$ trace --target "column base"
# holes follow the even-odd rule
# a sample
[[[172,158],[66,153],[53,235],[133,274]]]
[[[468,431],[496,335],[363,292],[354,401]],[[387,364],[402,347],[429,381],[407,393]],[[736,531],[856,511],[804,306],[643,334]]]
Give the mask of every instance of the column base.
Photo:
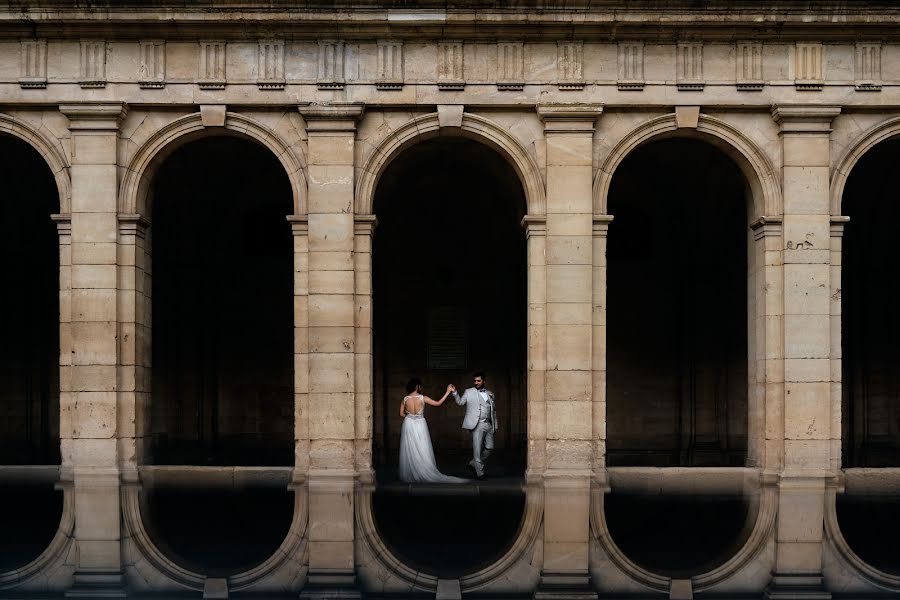
[[[775,575],[764,593],[765,600],[831,600],[832,596],[829,592],[825,591],[823,577],[819,575]]]
[[[63,594],[67,598],[128,598],[123,571],[98,570],[82,570],[75,573],[73,586]]]
[[[320,572],[309,574],[305,585],[299,596],[300,600],[361,600],[363,596],[357,584],[355,574],[351,571]]]
[[[590,585],[590,575],[551,573],[542,573],[539,585],[533,596],[534,600],[598,600],[598,594]]]

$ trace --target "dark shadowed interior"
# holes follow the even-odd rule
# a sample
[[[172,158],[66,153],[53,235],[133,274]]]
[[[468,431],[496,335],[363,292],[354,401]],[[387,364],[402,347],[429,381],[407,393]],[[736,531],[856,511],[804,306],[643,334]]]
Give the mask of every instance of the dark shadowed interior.
[[[169,156],[154,179],[152,222],[153,297],[152,404],[153,460],[158,464],[231,465],[293,465],[293,321],[292,236],[286,216],[292,213],[292,189],[282,166],[272,152],[252,142],[232,137],[211,137],[188,143]]]
[[[743,175],[729,158],[703,140],[669,139],[646,144],[629,155],[614,172],[607,208],[614,217],[608,233],[607,366],[607,459],[609,466],[743,466],[746,460],[748,409],[747,281],[748,259],[747,189]]]
[[[900,259],[900,249],[896,242],[896,226],[900,218],[900,204],[893,195],[897,165],[900,158],[900,141],[893,140],[880,143],[863,156],[849,174],[842,200],[842,213],[850,217],[843,234],[841,297],[842,326],[843,404],[842,417],[843,437],[842,452],[844,467],[900,467],[900,332],[900,315],[896,301],[900,288],[896,267]]]

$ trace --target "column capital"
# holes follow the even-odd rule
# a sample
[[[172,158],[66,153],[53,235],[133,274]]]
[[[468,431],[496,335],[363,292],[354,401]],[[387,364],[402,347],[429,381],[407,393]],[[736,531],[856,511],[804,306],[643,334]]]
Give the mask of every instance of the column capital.
[[[71,220],[72,218],[70,213],[51,214],[51,220],[56,223],[58,235],[62,238],[68,238],[71,234]]]
[[[146,218],[139,214],[118,214],[119,229],[119,233],[127,235],[136,235],[142,238],[146,235],[146,230],[150,227],[150,223]]]
[[[766,237],[781,236],[783,232],[783,217],[779,215],[774,216],[763,216],[750,224],[750,228],[754,233],[754,240],[757,241]]]
[[[595,214],[593,217],[593,236],[603,238],[607,237],[609,224],[613,221],[614,217],[613,215],[605,214]]]
[[[59,111],[69,119],[69,131],[85,130],[104,131],[113,131],[118,130],[121,120],[127,115],[128,109],[127,104],[120,102],[110,103],[76,103],[59,105]]]
[[[520,223],[525,230],[526,234],[526,238],[535,237],[542,237],[546,236],[546,216],[542,215],[525,215]]]
[[[545,104],[537,106],[537,113],[544,123],[544,132],[565,133],[590,133],[594,131],[596,119],[602,114],[603,105],[599,104]]]
[[[311,133],[324,133],[347,132],[355,131],[357,121],[364,112],[364,103],[328,103],[326,104],[311,104],[298,107],[298,111],[305,119],[307,123],[307,131]]]
[[[850,216],[832,216],[830,220],[830,236],[833,238],[839,238],[843,236],[845,226],[850,220]]]
[[[376,215],[358,215],[354,217],[354,235],[364,235],[373,236],[375,228],[376,228],[378,223]]]
[[[771,110],[771,114],[776,123],[780,125],[781,132],[800,133],[830,133],[833,119],[841,112],[841,106],[795,105],[774,105]]]
[[[308,215],[290,215],[286,217],[291,226],[293,236],[303,236],[308,235]]]

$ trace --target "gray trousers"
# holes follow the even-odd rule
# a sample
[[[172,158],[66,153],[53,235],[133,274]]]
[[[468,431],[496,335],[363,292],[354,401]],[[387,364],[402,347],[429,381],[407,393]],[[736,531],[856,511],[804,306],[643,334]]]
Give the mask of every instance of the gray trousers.
[[[472,431],[473,441],[473,459],[469,463],[475,470],[478,477],[484,475],[484,462],[489,456],[494,446],[494,433],[492,424],[479,421],[477,425]]]

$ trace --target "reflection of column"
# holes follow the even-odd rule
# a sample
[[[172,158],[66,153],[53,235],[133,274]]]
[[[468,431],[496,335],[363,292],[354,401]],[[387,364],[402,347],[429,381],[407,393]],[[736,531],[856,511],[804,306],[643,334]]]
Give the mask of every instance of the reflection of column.
[[[784,291],[784,465],[781,475],[776,540],[776,562],[772,581],[767,592],[769,598],[827,598],[822,581],[822,565],[825,487],[828,480],[837,474],[832,458],[833,440],[840,437],[840,427],[834,432],[831,397],[830,236],[829,168],[831,120],[841,111],[836,107],[780,106],[773,109],[773,116],[780,126],[783,145],[784,247],[783,255]]]
[[[607,329],[606,312],[607,266],[607,238],[609,226],[613,219],[612,215],[593,215],[593,263],[592,320],[593,325],[592,346],[592,438],[594,442],[592,469],[594,476],[605,482],[606,426],[606,333]]]
[[[546,218],[542,216],[527,216],[522,220],[526,230],[527,248],[527,296],[528,308],[527,385],[528,435],[527,478],[540,477],[546,468],[546,408],[545,397],[546,349]]]
[[[117,369],[119,362],[118,330],[117,213],[117,130],[126,110],[123,104],[61,105],[60,110],[69,118],[72,141],[72,205],[71,328],[72,342],[71,393],[61,407],[61,438],[68,438],[74,479],[77,562],[74,584],[66,595],[81,597],[124,596],[120,551],[119,458],[117,443],[119,424]]]
[[[354,234],[354,309],[355,321],[354,325],[355,377],[355,469],[358,474],[369,481],[375,480],[372,468],[373,391],[373,385],[372,276],[372,237],[377,222],[374,216],[361,215],[355,217]]]
[[[308,319],[309,343],[308,362],[309,384],[308,418],[309,430],[309,568],[307,585],[302,595],[311,598],[358,596],[354,570],[354,509],[353,505],[356,461],[355,339],[354,222],[353,209],[354,187],[354,148],[356,121],[362,113],[362,106],[334,104],[301,107],[300,112],[306,118],[308,137]]]
[[[539,106],[538,111],[543,120],[547,150],[546,305],[546,366],[545,389],[546,417],[546,451],[543,561],[540,585],[535,597],[597,597],[590,587],[588,567],[590,480],[594,451],[592,419],[593,362],[592,358],[593,250],[592,145],[595,120],[601,111],[600,106]]]
[[[298,481],[304,478],[309,468],[309,380],[308,357],[309,348],[308,309],[309,258],[308,253],[308,221],[306,215],[288,217],[293,233],[294,273],[293,281],[294,289],[294,416],[295,462],[294,480]]]

